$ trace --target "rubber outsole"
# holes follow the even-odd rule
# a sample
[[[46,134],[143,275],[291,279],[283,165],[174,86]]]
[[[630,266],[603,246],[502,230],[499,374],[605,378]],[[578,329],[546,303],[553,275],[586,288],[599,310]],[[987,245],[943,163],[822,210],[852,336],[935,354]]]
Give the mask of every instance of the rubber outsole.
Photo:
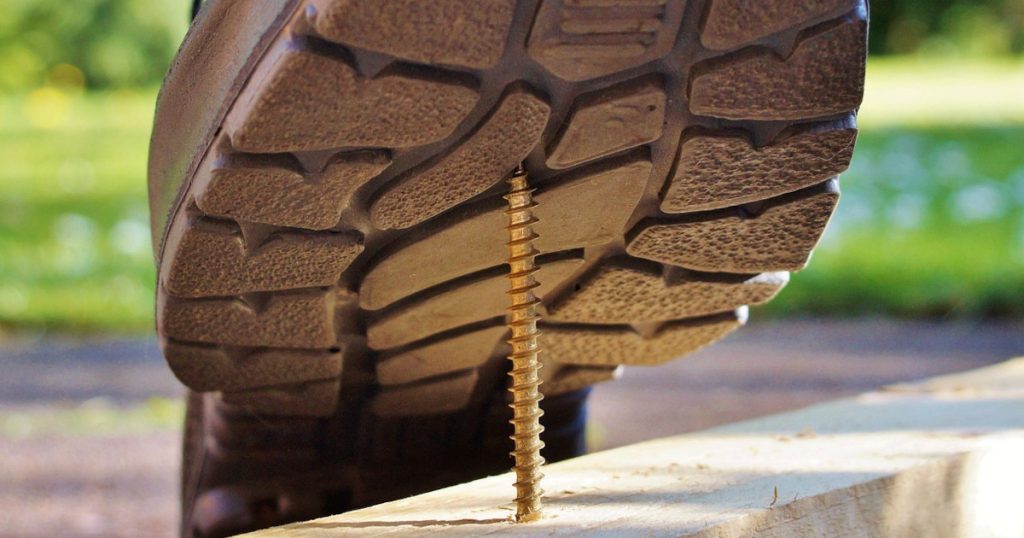
[[[504,456],[466,466],[451,454],[482,443],[488,431],[503,428],[506,377],[503,178],[523,161],[537,190],[536,223],[547,405],[578,411],[578,390],[615,376],[621,364],[656,364],[701,348],[744,323],[747,306],[767,302],[807,261],[839,198],[835,177],[849,162],[856,133],[854,117],[863,89],[867,6],[856,0],[779,0],[755,5],[737,0],[546,0],[539,2],[309,0],[286,20],[235,99],[169,221],[159,269],[158,327],[170,367],[188,387],[208,394],[192,399],[193,435],[205,440],[188,448],[185,530],[206,536],[358,506],[402,494],[402,477],[428,452],[444,455],[429,475],[466,477],[505,466]],[[373,483],[365,476],[372,470],[395,476]],[[565,426],[562,445],[581,432]],[[547,427],[558,446],[559,428]],[[270,519],[254,520],[261,506]]]

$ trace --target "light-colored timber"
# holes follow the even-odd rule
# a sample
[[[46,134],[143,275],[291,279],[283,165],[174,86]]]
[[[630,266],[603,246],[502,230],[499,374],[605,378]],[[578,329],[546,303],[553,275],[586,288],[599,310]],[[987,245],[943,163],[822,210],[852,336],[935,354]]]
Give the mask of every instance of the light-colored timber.
[[[602,452],[547,466],[545,516],[527,527],[511,523],[515,507],[506,494],[511,475],[497,476],[340,515],[257,532],[249,536],[393,536],[432,533],[445,536],[538,535],[757,537],[875,536],[882,537],[996,537],[1024,535],[1024,357],[982,369],[897,386],[801,410]]]

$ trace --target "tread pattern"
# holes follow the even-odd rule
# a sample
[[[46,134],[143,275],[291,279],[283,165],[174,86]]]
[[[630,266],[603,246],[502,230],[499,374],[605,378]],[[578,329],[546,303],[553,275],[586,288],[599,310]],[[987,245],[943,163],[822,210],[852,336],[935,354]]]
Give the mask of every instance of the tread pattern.
[[[788,0],[768,2],[752,2],[745,0],[715,0],[709,7],[701,34],[701,43],[712,50],[726,50],[741,46],[786,29],[830,14],[834,16],[855,8],[857,2],[849,0]]]
[[[549,153],[547,164],[551,169],[564,169],[654,141],[661,136],[665,109],[666,96],[659,81],[648,80],[640,84],[602,91],[589,96],[581,97],[566,126]]]
[[[515,9],[515,0],[431,0],[428,4],[418,0],[349,0],[343,1],[317,0],[312,3],[318,9],[312,25],[321,36],[337,43],[374,51],[407,60],[430,64],[447,64],[472,68],[484,68],[495,64],[501,56]]]
[[[545,327],[545,347],[548,354],[558,357],[560,362],[571,364],[600,365],[651,365],[664,362],[698,350],[720,339],[740,326],[745,320],[745,311],[701,319],[683,320],[665,324],[652,334],[643,335],[630,328],[612,328],[604,329],[552,326]]]
[[[269,348],[257,348],[251,349],[201,345],[171,341],[164,346],[164,353],[173,371],[182,382],[195,390],[203,391],[218,390],[231,391],[338,378],[342,372],[341,350],[334,351]]]
[[[389,165],[390,160],[384,152],[354,152],[335,156],[322,170],[304,173],[294,159],[231,158],[229,153],[226,159],[236,162],[220,163],[213,169],[199,176],[210,180],[206,183],[196,187],[196,201],[198,208],[206,214],[248,222],[317,230],[326,230],[338,225],[343,211],[350,203],[355,192]]]
[[[171,221],[159,273],[158,325],[168,363],[182,381],[205,396],[190,399],[202,433],[205,467],[195,473],[196,512],[186,520],[204,522],[224,507],[275,506],[275,522],[318,515],[387,499],[504,468],[506,340],[504,175],[525,160],[536,199],[545,396],[549,432],[580,432],[577,414],[586,386],[618,376],[621,365],[663,363],[716,341],[744,323],[748,306],[769,301],[806,262],[839,198],[835,176],[847,167],[856,134],[854,116],[863,88],[866,6],[857,0],[689,0],[412,1],[302,0],[238,94]],[[492,451],[473,455],[452,452],[497,438]],[[555,436],[548,446],[568,456],[580,447]],[[413,475],[416,461],[432,462],[430,475]],[[212,534],[244,531],[195,524]],[[306,499],[311,483],[323,493]]]
[[[467,141],[436,163],[387,188],[371,208],[371,217],[375,225],[380,229],[407,228],[426,220],[477,195],[500,182],[505,173],[519,164],[536,144],[547,122],[550,107],[536,97],[524,92],[515,92],[505,97],[494,113]]]
[[[224,222],[196,220],[165,246],[172,259],[164,285],[170,293],[180,297],[200,297],[232,295],[258,291],[270,291],[333,285],[343,272],[363,249],[357,234],[332,232],[310,233],[288,232],[274,233],[256,245],[248,245],[242,228]]]
[[[838,201],[838,190],[833,181],[820,186],[819,192],[810,192],[791,200],[785,198],[769,206],[756,216],[750,217],[741,210],[731,215],[714,214],[705,219],[669,224],[656,224],[645,227],[630,241],[626,251],[634,256],[699,271],[722,271],[736,273],[798,270],[805,266]]]
[[[507,257],[504,233],[506,218],[503,208],[488,204],[467,208],[467,213],[450,224],[426,230],[413,242],[388,253],[371,267],[363,278],[360,293],[360,306],[369,310],[376,310],[428,287],[443,283],[470,273],[502,265]],[[603,244],[618,239],[641,196],[649,179],[652,164],[645,160],[635,160],[606,169],[583,170],[581,174],[537,193],[534,213],[538,221],[533,227],[539,237],[533,244],[542,253],[550,253]],[[454,257],[447,247],[452,244],[463,245]],[[410,274],[417,274],[415,279],[406,278]]]
[[[743,277],[717,281],[706,279],[689,279],[683,278],[666,281],[659,272],[652,272],[649,267],[607,264],[580,283],[575,291],[552,305],[544,318],[552,321],[600,324],[630,324],[672,320],[730,311],[741,306],[761,304],[771,299],[788,280],[788,273],[765,273],[749,278]]]
[[[797,120],[846,113],[860,105],[863,92],[866,23],[860,19],[835,26],[800,42],[789,58],[781,59],[772,51],[761,51],[699,68],[692,83],[690,95],[691,110],[697,114],[737,120]]]
[[[507,289],[507,279],[501,273],[483,277],[426,297],[392,309],[370,322],[367,329],[367,342],[369,347],[377,350],[388,349],[408,344],[417,340],[452,329],[488,319],[503,316],[507,306],[507,301],[504,293]],[[533,291],[538,297],[543,298],[555,283],[562,282],[583,265],[583,259],[570,259],[545,262],[537,273],[537,280],[540,286]]]
[[[528,54],[560,78],[575,81],[584,80],[634,67],[666,55],[672,48],[677,33],[685,2],[681,0],[545,0],[540,6],[527,48]]]
[[[727,136],[699,134],[686,138],[680,146],[677,166],[661,204],[662,211],[669,213],[683,213],[716,209],[762,200],[808,187],[837,175],[851,158],[857,131],[851,127],[823,131],[798,133],[758,149],[744,136]]]
[[[239,97],[240,106],[235,106],[225,123],[233,147],[241,151],[269,153],[348,147],[405,147],[434,141],[446,137],[468,114],[478,99],[477,91],[447,77],[422,78],[412,71],[397,69],[367,79],[342,58],[318,54],[310,50],[301,48],[282,51],[279,60],[264,63],[271,66],[263,79],[257,71],[252,80],[260,82],[250,84]]]

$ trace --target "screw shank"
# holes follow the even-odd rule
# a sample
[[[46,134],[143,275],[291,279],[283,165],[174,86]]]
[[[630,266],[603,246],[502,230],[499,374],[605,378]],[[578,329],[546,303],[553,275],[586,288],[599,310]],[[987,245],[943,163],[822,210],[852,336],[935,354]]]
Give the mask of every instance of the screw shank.
[[[525,172],[519,170],[509,179],[510,191],[505,197],[508,202],[509,261],[510,305],[507,318],[511,336],[509,342],[513,351],[509,356],[513,366],[510,371],[514,434],[513,469],[516,476],[516,520],[523,523],[540,517],[542,492],[539,483],[543,476],[540,469],[544,462],[540,452],[544,445],[540,438],[543,428],[539,422],[543,412],[538,403],[543,397],[538,389],[541,382],[537,323],[539,316],[537,308],[539,301],[533,292],[539,284],[535,280],[537,252],[532,242],[538,237],[531,227],[536,221],[531,211],[535,205]]]

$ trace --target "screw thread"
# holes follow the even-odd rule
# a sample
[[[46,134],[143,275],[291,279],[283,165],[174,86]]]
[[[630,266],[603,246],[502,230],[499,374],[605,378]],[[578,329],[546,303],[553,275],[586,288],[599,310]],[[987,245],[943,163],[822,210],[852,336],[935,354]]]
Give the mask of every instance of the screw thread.
[[[543,397],[538,389],[541,384],[537,324],[539,317],[537,306],[540,302],[533,292],[539,286],[534,276],[537,270],[534,259],[538,253],[533,244],[537,237],[531,226],[538,221],[531,212],[535,205],[525,172],[520,166],[509,180],[510,192],[503,197],[508,201],[508,214],[510,282],[509,295],[511,299],[508,321],[511,337],[508,341],[513,350],[508,358],[513,362],[510,370],[513,418],[510,422],[514,427],[514,450],[511,454],[515,462],[513,469],[516,475],[516,521],[523,522],[534,520],[540,516],[542,491],[539,484],[544,475],[539,470],[545,461],[539,453],[545,444],[539,438],[544,429],[539,420],[543,413],[539,404]]]

